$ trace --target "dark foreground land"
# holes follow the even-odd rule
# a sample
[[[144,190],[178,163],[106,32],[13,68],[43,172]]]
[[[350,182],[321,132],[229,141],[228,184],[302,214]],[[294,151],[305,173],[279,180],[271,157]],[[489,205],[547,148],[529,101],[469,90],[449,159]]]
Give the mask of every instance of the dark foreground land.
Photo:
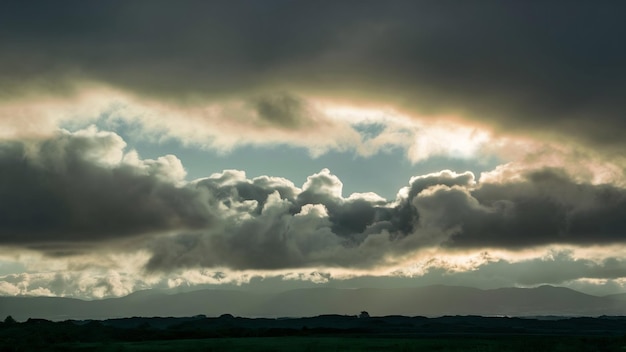
[[[0,351],[246,351],[499,351],[626,351],[626,317],[528,319],[519,318],[463,316],[451,316],[436,318],[394,316],[358,318],[354,316],[329,315],[307,318],[273,319],[260,319],[238,318],[227,315],[217,318],[208,318],[201,316],[186,318],[133,318],[98,321],[75,321],[53,322],[34,318],[20,324],[9,319],[0,325]]]

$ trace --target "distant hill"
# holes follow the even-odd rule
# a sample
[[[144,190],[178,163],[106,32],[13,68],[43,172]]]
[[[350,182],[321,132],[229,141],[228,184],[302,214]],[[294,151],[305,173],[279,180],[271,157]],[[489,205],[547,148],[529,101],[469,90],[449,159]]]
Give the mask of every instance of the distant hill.
[[[584,294],[570,289],[550,286],[543,286],[535,288],[506,288],[487,290],[463,287],[437,285],[424,287],[383,289],[377,288],[348,289],[316,288],[291,290],[278,293],[259,293],[247,291],[211,289],[172,294],[146,291],[119,298],[89,301],[66,298],[42,297],[0,297],[0,320],[9,314],[20,322],[30,318],[42,318],[52,320],[83,319],[102,319],[141,316],[181,317],[198,315],[215,316],[226,314],[249,317],[300,317],[327,314],[355,315],[364,310],[375,316],[394,315],[417,316],[470,315],[540,316],[544,315],[577,316],[626,315],[626,301],[620,295],[600,297]]]
[[[604,296],[605,298],[614,299],[612,300],[626,301],[626,293],[622,293],[618,294],[615,294]]]

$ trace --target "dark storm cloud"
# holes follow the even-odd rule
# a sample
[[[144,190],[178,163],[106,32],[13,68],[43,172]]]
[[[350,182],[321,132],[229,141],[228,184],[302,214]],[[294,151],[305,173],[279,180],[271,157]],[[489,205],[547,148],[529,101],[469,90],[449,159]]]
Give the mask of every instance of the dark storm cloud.
[[[626,127],[623,93],[626,89],[626,46],[622,45],[626,29],[622,16],[626,9],[624,2],[560,1],[524,2],[502,1],[378,1],[304,2],[284,1],[152,2],[148,3],[115,1],[97,3],[73,1],[60,3],[35,3],[7,2],[0,5],[0,75],[4,94],[19,94],[32,89],[63,93],[74,88],[73,81],[84,79],[104,82],[141,94],[192,101],[236,95],[289,89],[367,99],[379,99],[431,112],[444,111],[463,111],[473,118],[485,121],[506,132],[527,133],[541,129],[601,145],[623,148],[622,132]],[[296,104],[288,99],[258,101],[258,112],[269,122],[291,128],[299,127],[290,113]]]
[[[68,256],[106,244],[117,245],[109,241],[147,235],[147,240],[139,238],[124,250],[146,249],[152,254],[147,266],[148,271],[163,271],[186,267],[228,267],[236,269],[275,269],[317,266],[374,267],[422,248],[441,246],[448,249],[483,248],[521,249],[550,244],[582,245],[624,243],[626,231],[626,190],[617,187],[576,182],[562,170],[548,169],[530,171],[506,182],[476,182],[470,172],[459,174],[449,171],[414,177],[392,202],[370,194],[343,196],[341,181],[326,168],[308,178],[300,189],[287,179],[265,176],[248,179],[242,171],[230,170],[191,182],[181,181],[185,171],[174,156],[143,160],[131,152],[124,154],[125,142],[116,134],[92,128],[72,133],[62,132],[47,140],[0,143],[0,245],[26,246],[53,256]]]
[[[256,206],[250,211],[254,214],[261,214],[269,196],[278,191],[278,197],[288,203],[284,210],[290,217],[300,212],[303,206],[310,204],[322,204],[328,213],[330,224],[334,233],[343,237],[357,236],[364,232],[368,226],[384,221],[403,222],[399,219],[393,219],[397,216],[395,208],[387,208],[388,202],[382,200],[373,200],[362,198],[347,199],[333,192],[341,190],[341,181],[326,169],[321,172],[310,177],[302,190],[297,189],[289,180],[264,176],[249,180],[240,172],[225,170],[221,175],[201,180],[195,183],[198,189],[207,188],[214,198],[222,202],[227,206],[235,206],[235,204],[247,201],[256,201]],[[393,231],[398,231],[391,222],[386,226],[378,224],[380,231],[384,228]]]
[[[457,187],[437,187],[415,198],[414,204],[422,217],[423,224],[429,227],[437,228],[451,235],[446,245],[454,247],[485,247],[519,248],[556,243],[565,243],[581,245],[623,243],[626,238],[626,191],[622,188],[606,185],[594,185],[575,182],[561,171],[552,169],[528,172],[523,180],[504,183],[485,183],[473,190],[469,190]]]
[[[136,165],[121,163],[107,164],[107,157],[116,158],[124,143],[116,134],[91,131],[80,134],[63,133],[50,140],[35,142],[5,142],[0,144],[0,244],[26,245],[36,248],[52,248],[52,254],[61,255],[72,253],[72,247],[67,245],[100,241],[174,229],[206,227],[212,216],[196,193],[186,188],[180,188],[161,178],[167,175],[162,172],[163,165],[145,163]]]
[[[180,267],[204,266],[209,267],[223,265],[238,269],[272,269],[302,267],[314,265],[348,266],[353,267],[374,265],[384,258],[393,247],[387,235],[381,236],[382,232],[399,237],[407,236],[403,232],[404,220],[412,221],[413,217],[402,218],[398,207],[390,207],[386,201],[363,198],[345,198],[341,196],[341,182],[326,169],[309,177],[301,190],[297,189],[285,180],[266,178],[246,179],[236,172],[229,171],[195,183],[198,189],[208,189],[228,210],[224,210],[220,223],[212,230],[156,239],[151,245],[153,256],[148,264],[148,270],[167,270]],[[227,216],[232,210],[235,216]]]
[[[224,265],[239,269],[273,269],[324,265],[350,267],[367,267],[379,264],[388,256],[400,256],[416,249],[441,245],[446,248],[485,248],[521,249],[550,244],[581,245],[623,243],[625,239],[626,223],[620,214],[626,213],[626,191],[612,186],[576,183],[561,171],[547,169],[529,173],[520,179],[506,183],[487,183],[476,185],[471,173],[456,174],[448,171],[414,178],[395,203],[355,197],[345,198],[341,196],[341,182],[326,170],[309,177],[301,192],[289,191],[289,186],[283,185],[283,190],[275,193],[276,186],[262,187],[240,177],[237,183],[228,174],[198,183],[198,187],[212,187],[212,191],[222,203],[242,216],[223,218],[218,231],[189,233],[179,237],[164,237],[152,245],[153,257],[148,266],[150,270],[167,270],[175,267]],[[314,204],[316,211],[309,211]]]

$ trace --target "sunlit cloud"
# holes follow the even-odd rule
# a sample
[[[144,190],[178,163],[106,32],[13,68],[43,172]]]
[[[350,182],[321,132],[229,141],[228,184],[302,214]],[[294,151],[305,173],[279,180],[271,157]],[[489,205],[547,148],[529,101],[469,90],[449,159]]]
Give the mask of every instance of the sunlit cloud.
[[[313,157],[333,151],[350,151],[365,157],[396,148],[405,151],[407,159],[414,163],[436,156],[459,158],[480,157],[494,141],[489,132],[478,128],[455,123],[453,118],[446,116],[423,118],[408,116],[392,110],[331,105],[317,100],[286,93],[273,94],[261,96],[183,105],[135,96],[111,88],[88,86],[79,93],[65,97],[30,97],[0,103],[0,121],[3,133],[0,137],[5,139],[49,136],[59,128],[75,130],[94,124],[105,129],[119,129],[139,140],[155,142],[173,139],[187,146],[218,150],[226,153],[238,147],[252,145],[286,145],[306,148]],[[284,115],[283,119],[269,120],[263,116],[271,113]],[[259,98],[264,103],[260,107]]]

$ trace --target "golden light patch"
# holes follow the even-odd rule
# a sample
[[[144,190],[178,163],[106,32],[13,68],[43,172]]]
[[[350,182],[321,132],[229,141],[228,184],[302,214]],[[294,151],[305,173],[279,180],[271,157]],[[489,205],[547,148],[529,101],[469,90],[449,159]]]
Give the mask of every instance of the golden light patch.
[[[433,156],[446,156],[456,158],[470,158],[475,157],[481,153],[485,146],[492,142],[493,137],[489,131],[476,127],[460,123],[460,118],[451,115],[431,116],[417,116],[405,114],[391,108],[360,107],[347,105],[340,105],[324,102],[317,102],[318,109],[335,121],[348,123],[353,126],[366,128],[370,126],[379,129],[378,133],[374,136],[361,141],[363,153],[367,153],[385,146],[401,147],[407,149],[407,157],[413,162],[418,162]]]

